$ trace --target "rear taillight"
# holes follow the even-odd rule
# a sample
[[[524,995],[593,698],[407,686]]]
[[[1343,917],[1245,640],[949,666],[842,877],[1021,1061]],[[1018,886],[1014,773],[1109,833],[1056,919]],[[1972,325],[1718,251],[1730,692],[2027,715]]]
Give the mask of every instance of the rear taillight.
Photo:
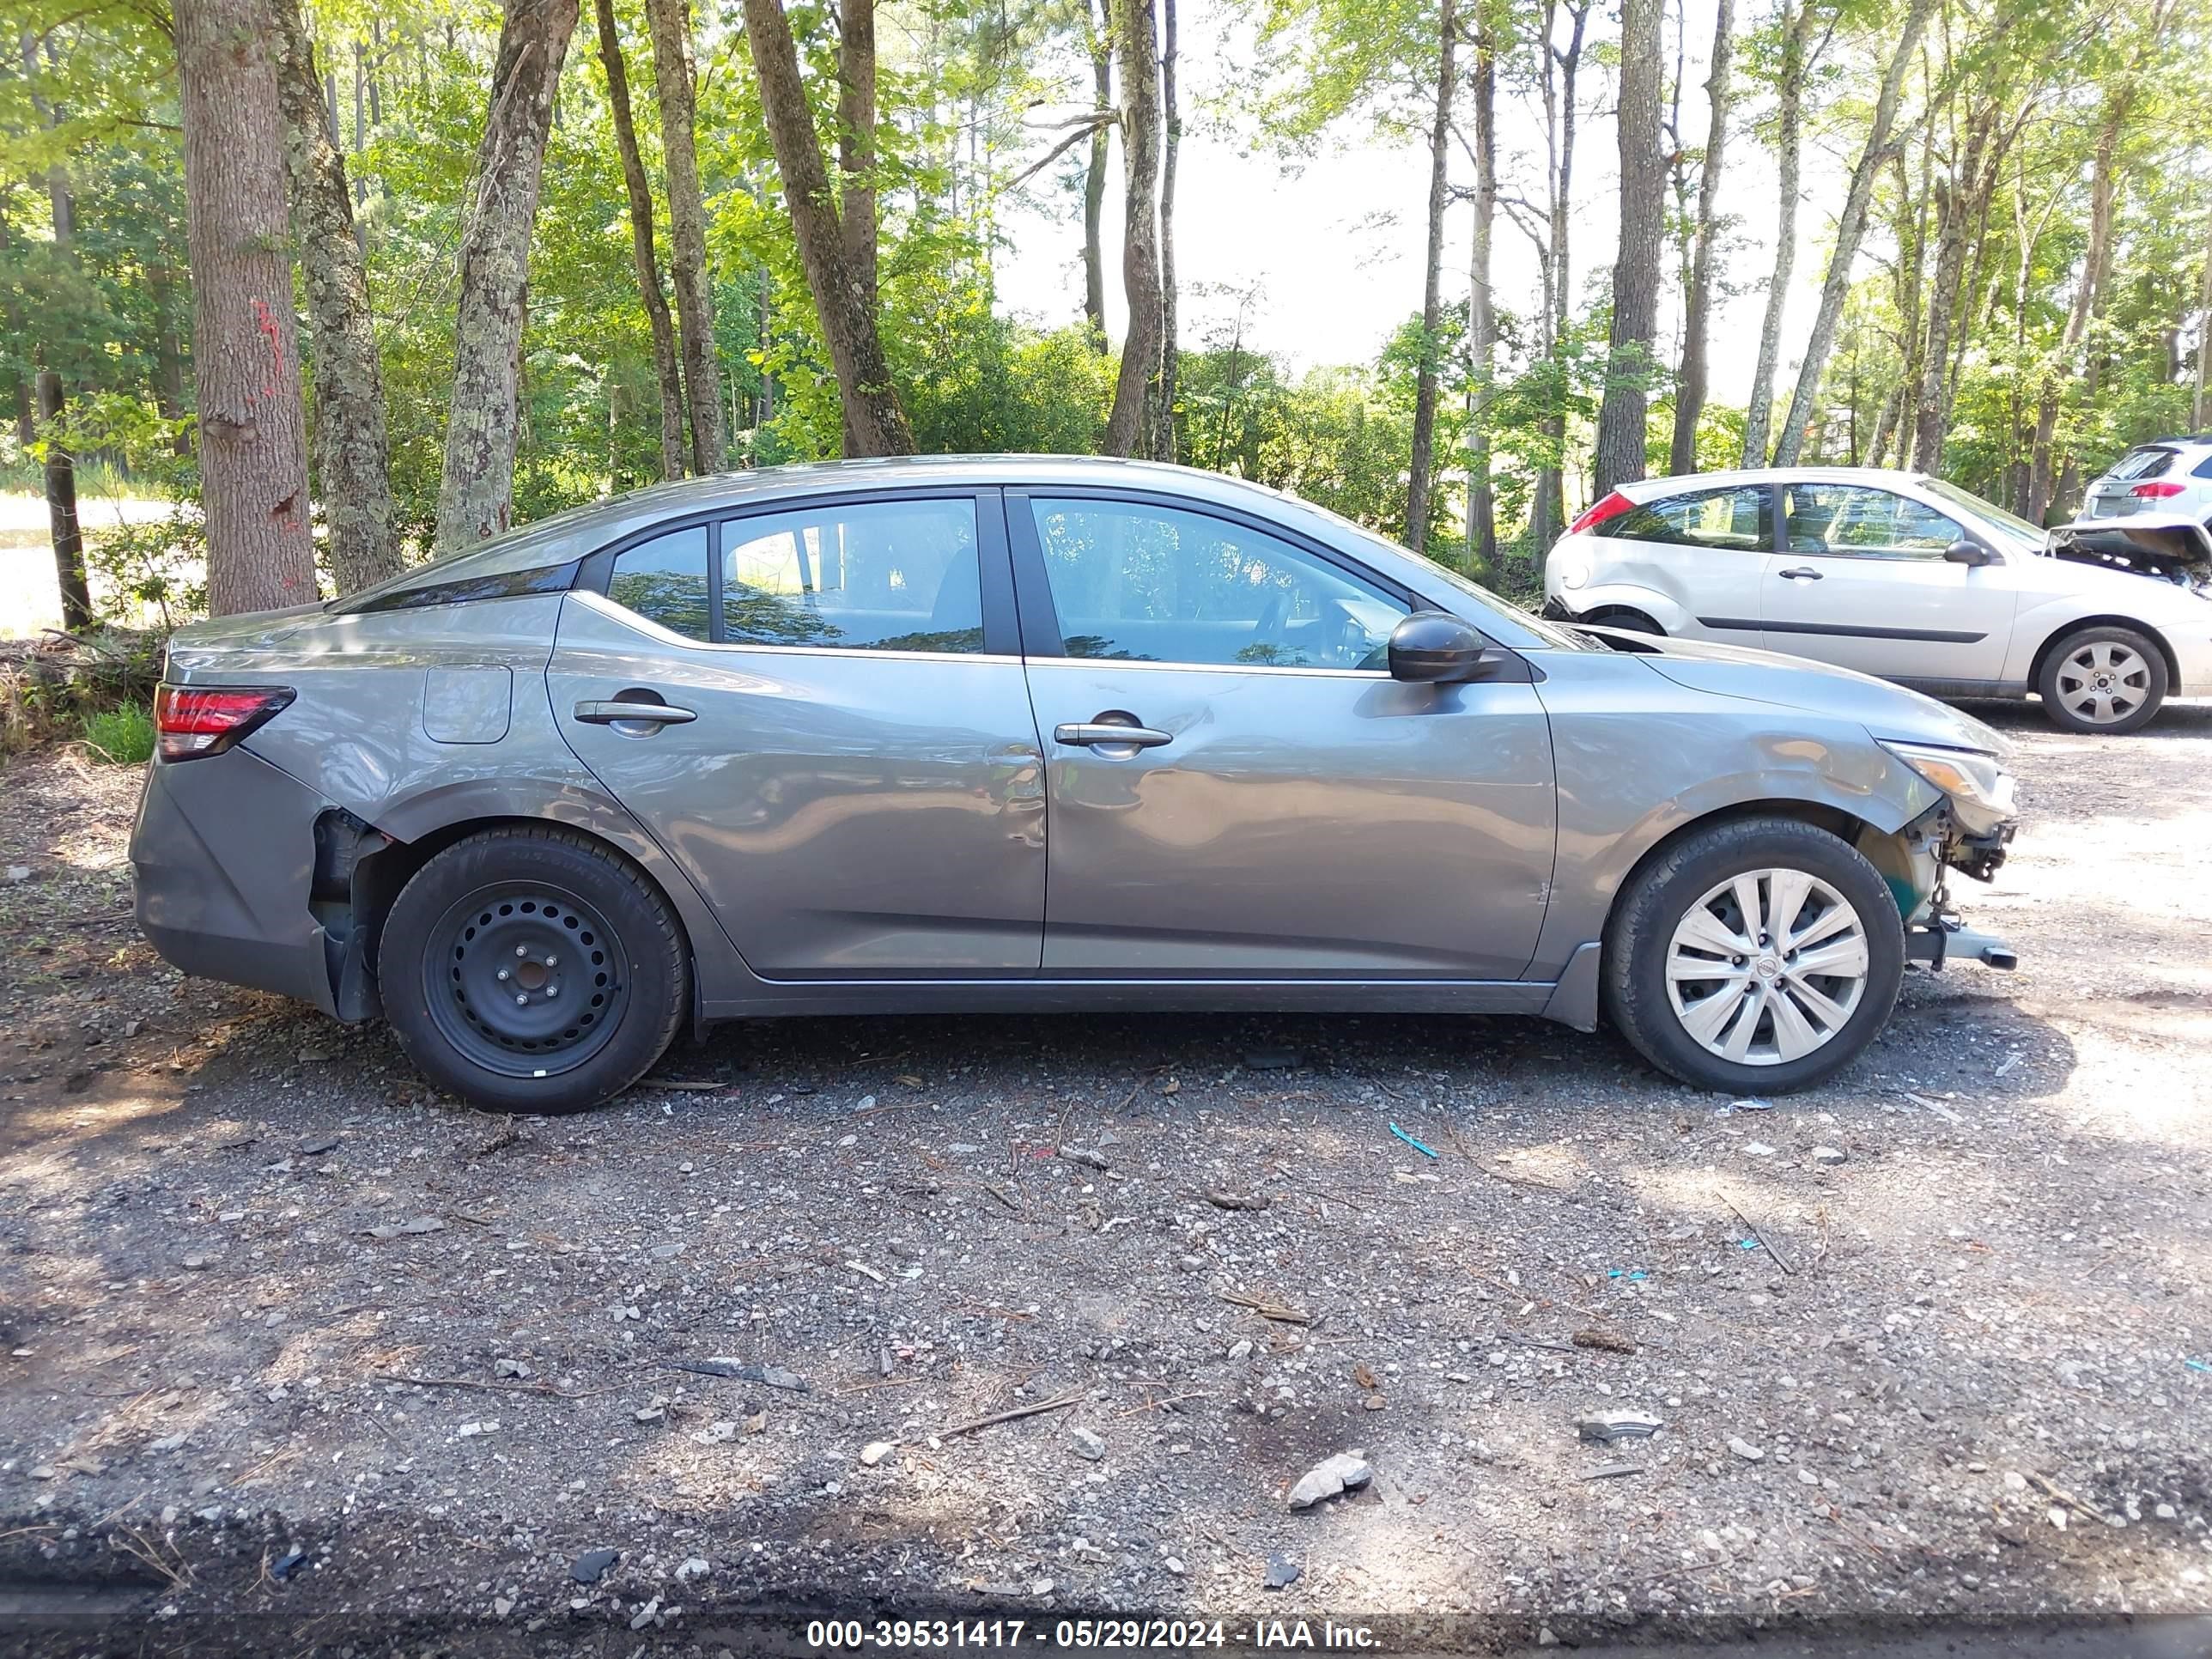
[[[2134,497],[2148,500],[2167,499],[2183,494],[2186,486],[2179,482],[2158,481],[2136,484],[2130,492]]]
[[[155,706],[158,757],[164,761],[179,761],[221,753],[294,702],[295,693],[289,688],[180,687],[165,684],[158,687]]]
[[[1568,534],[1579,534],[1594,529],[1606,522],[1632,510],[1635,504],[1618,490],[1607,495],[1575,520],[1569,527]]]

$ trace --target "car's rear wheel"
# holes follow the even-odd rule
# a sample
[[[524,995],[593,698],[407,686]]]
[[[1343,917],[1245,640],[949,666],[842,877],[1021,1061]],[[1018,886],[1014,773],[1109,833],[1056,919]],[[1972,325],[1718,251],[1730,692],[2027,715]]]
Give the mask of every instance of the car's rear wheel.
[[[1855,1060],[1877,1036],[1895,1003],[1905,963],[1902,921],[1886,882],[1865,858],[1836,835],[1793,819],[1745,818],[1691,832],[1638,873],[1617,902],[1606,939],[1606,993],[1612,1020],[1639,1053],[1665,1073],[1700,1087],[1734,1092],[1783,1092],[1821,1082]]]
[[[571,830],[510,825],[472,835],[435,854],[404,886],[388,916],[380,943],[378,975],[386,1011],[411,1060],[435,1083],[489,1110],[556,1114],[599,1105],[642,1075],[668,1047],[688,1003],[688,966],[679,928],[665,900],[643,873],[612,849]]]
[[[2136,731],[2155,716],[2168,691],[2168,675],[2164,656],[2154,643],[2139,632],[2116,625],[2100,624],[2081,629],[2060,641],[2046,655],[2037,683],[2046,716],[2063,730],[2112,734]]]

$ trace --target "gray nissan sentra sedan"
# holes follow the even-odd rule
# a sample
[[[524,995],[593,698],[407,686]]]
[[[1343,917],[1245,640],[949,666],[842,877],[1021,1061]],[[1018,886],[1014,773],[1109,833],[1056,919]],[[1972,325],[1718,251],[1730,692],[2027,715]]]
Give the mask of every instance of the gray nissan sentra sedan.
[[[198,624],[174,636],[158,702],[159,739],[131,848],[143,929],[179,969],[300,998],[345,1021],[384,1015],[429,1078],[486,1108],[544,1113],[599,1103],[641,1076],[685,1024],[778,1014],[1186,1009],[1521,1013],[1592,1030],[1605,1015],[1654,1066],[1702,1087],[1775,1092],[1825,1079],[1865,1049],[1891,1013],[1906,960],[2012,959],[1948,913],[1947,875],[1991,876],[2013,832],[2013,787],[1996,732],[1912,691],[1776,655],[1548,623],[1322,509],[1238,481],[1170,466],[1008,455],[842,463],[665,484],[541,522],[339,602]]]

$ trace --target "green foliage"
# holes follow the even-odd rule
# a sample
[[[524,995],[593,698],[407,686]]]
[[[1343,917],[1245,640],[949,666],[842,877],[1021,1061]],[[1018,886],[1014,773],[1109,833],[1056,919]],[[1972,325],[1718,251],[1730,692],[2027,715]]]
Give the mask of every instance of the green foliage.
[[[143,765],[153,755],[156,734],[150,708],[143,702],[135,701],[87,714],[82,720],[82,738],[87,747],[98,759],[112,764],[130,766]]]
[[[1977,109],[1994,108],[2012,137],[1988,211],[1975,221],[1958,319],[1943,470],[1963,483],[2017,506],[2043,400],[2056,400],[2051,460],[2076,483],[2135,441],[2188,424],[2202,302],[2212,82],[2202,21],[2179,11],[2161,39],[2081,0],[1941,0],[1899,117],[1900,153],[1880,173],[1870,236],[1808,439],[1808,459],[1860,462],[1911,418],[1908,370],[1926,315],[1907,315],[1896,227],[1932,220]],[[95,599],[108,618],[167,627],[204,603],[191,442],[191,302],[173,65],[161,9],[137,0],[19,0],[32,58],[0,53],[0,392],[47,366],[66,383],[67,420],[23,441],[0,434],[0,481],[34,488],[44,444],[76,455]],[[884,10],[873,183],[880,207],[881,331],[920,447],[927,452],[1095,451],[1111,400],[1116,359],[1081,326],[1010,316],[997,284],[1011,191],[1061,203],[1073,270],[1079,151],[1033,184],[1016,180],[1057,137],[1036,107],[1088,105],[1091,10],[1077,0],[998,9],[909,0]],[[1369,362],[1294,369],[1265,349],[1265,304],[1248,291],[1226,325],[1192,326],[1220,295],[1188,266],[1175,432],[1187,461],[1299,493],[1386,534],[1403,537],[1416,374],[1425,353],[1442,363],[1430,547],[1462,547],[1468,439],[1486,436],[1505,586],[1527,584],[1543,550],[1525,543],[1540,475],[1583,486],[1604,380],[1608,295],[1586,258],[1566,276],[1576,301],[1556,342],[1535,322],[1540,295],[1500,291],[1498,356],[1480,411],[1471,416],[1464,304],[1449,304],[1433,342],[1405,317]],[[430,537],[452,382],[455,253],[477,165],[498,8],[310,0],[357,199],[386,391],[398,527],[418,552]],[[532,257],[514,503],[523,520],[654,479],[660,467],[658,387],[596,32],[587,14],[568,48]],[[698,125],[731,467],[817,459],[842,453],[842,412],[732,7],[698,14]],[[1233,125],[1293,164],[1339,137],[1384,135],[1418,167],[1435,94],[1438,0],[1242,0],[1256,50],[1235,66],[1208,64],[1186,38],[1186,118]],[[1804,138],[1808,156],[1854,155],[1903,0],[1802,0],[1812,8]],[[2088,174],[2104,100],[2134,86],[2120,141],[2112,270],[2078,351],[2063,340],[2087,259]],[[1546,11],[1530,0],[1460,0],[1499,47],[1500,106],[1537,115]],[[1766,7],[1743,16],[1735,145],[1772,143],[1785,11]],[[811,0],[787,7],[818,134],[837,144],[836,8]],[[1583,173],[1612,146],[1606,91],[1619,55],[1606,7],[1595,9],[1581,98]],[[640,143],[658,194],[662,179],[651,57],[638,0],[618,0]],[[1499,246],[1540,228],[1544,144],[1507,143]],[[1709,399],[1698,436],[1700,465],[1729,465],[1741,451],[1743,411]],[[1648,464],[1666,465],[1671,362],[1656,365]],[[1770,227],[1734,224],[1734,289],[1760,281],[1747,246]],[[127,492],[171,507],[114,525],[98,503]],[[1356,234],[1416,248],[1421,227],[1375,221]],[[1803,226],[1833,216],[1814,166]],[[1376,331],[1416,295],[1376,289]],[[356,47],[365,72],[359,142],[352,126]],[[55,186],[75,205],[75,234],[59,237]],[[1762,171],[1738,152],[1729,191]],[[1749,342],[1715,341],[1721,367]]]

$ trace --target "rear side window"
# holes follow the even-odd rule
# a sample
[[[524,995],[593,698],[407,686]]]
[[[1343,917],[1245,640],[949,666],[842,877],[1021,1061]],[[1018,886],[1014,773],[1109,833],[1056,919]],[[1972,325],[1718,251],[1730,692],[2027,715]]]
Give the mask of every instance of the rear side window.
[[[703,641],[709,638],[708,527],[696,525],[670,532],[624,550],[613,561],[607,589],[610,600],[674,632]]]
[[[2130,482],[2155,478],[2164,474],[2177,458],[2178,452],[2170,448],[2154,446],[2142,446],[2126,453],[2112,467],[2110,476],[2118,481]]]
[[[984,649],[977,529],[973,500],[960,498],[829,506],[732,520],[722,526],[721,637],[726,642],[971,654]]]
[[[1757,486],[1678,495],[1641,505],[1597,526],[1598,537],[1762,554],[1772,550],[1771,492],[1766,486]]]
[[[2209,454],[2192,469],[2191,476],[2203,479],[2212,479],[2212,454]]]

